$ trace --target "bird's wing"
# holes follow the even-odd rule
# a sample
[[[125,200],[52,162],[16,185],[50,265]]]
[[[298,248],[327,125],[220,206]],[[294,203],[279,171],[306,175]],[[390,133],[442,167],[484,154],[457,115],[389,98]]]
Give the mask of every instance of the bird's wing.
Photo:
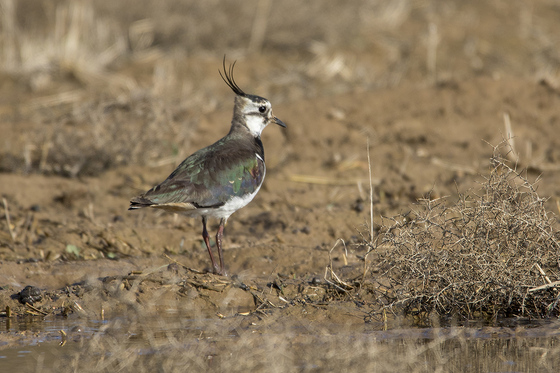
[[[150,206],[179,211],[200,208],[216,208],[222,206],[233,197],[255,192],[264,180],[265,168],[263,160],[250,150],[236,149],[213,149],[205,148],[195,153],[183,161],[165,181],[139,196],[131,200],[131,209]]]

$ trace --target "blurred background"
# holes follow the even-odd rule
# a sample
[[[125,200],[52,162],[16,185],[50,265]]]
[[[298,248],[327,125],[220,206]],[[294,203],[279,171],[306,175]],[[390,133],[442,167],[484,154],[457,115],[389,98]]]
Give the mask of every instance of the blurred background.
[[[0,0],[0,172],[35,172],[69,176],[94,175],[116,166],[134,164],[143,165],[180,160],[201,115],[231,107],[231,93],[217,73],[225,54],[229,62],[237,59],[236,79],[245,90],[267,97],[276,105],[353,92],[357,93],[410,84],[428,85],[449,84],[482,75],[496,78],[511,76],[545,81],[553,87],[558,87],[560,56],[560,2],[553,0],[524,1],[496,0],[487,1],[435,0],[278,1],[266,0],[231,1],[149,0]]]

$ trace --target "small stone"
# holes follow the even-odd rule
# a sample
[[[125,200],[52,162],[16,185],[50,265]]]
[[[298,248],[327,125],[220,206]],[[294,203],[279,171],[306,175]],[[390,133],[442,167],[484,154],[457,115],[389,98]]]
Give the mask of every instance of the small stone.
[[[28,303],[32,305],[36,302],[41,302],[42,298],[41,290],[37,287],[28,285],[19,293],[19,301],[23,304],[24,304]]]
[[[352,206],[352,209],[357,212],[359,213],[363,211],[364,211],[365,207],[364,205],[364,201],[360,198],[358,198],[354,203]]]
[[[314,277],[311,282],[312,285],[318,285],[322,283],[322,279],[317,277]]]
[[[179,272],[179,265],[176,263],[171,263],[167,266],[167,270],[176,274]]]

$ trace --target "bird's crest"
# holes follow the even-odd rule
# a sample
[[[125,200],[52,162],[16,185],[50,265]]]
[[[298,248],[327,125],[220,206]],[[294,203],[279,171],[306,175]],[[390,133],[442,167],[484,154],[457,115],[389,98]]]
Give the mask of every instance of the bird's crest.
[[[219,73],[222,78],[227,85],[231,88],[233,92],[240,96],[246,97],[247,96],[245,92],[238,86],[234,79],[233,73],[236,62],[235,60],[232,64],[231,63],[228,70],[226,67],[226,58],[224,55],[223,64],[223,74],[219,69]]]

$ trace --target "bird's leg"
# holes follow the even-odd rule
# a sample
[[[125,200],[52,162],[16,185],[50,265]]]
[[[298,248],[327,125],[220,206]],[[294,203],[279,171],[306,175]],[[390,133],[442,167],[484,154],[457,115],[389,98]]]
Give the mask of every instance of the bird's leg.
[[[222,248],[222,240],[224,228],[226,221],[223,217],[220,221],[220,223],[218,231],[216,235],[216,244],[218,248],[218,254],[220,262],[220,270],[219,274],[226,276],[228,276],[227,275],[224,264]]]
[[[202,236],[205,243],[207,247],[208,251],[212,264],[213,272],[218,274],[219,270],[217,263],[215,262],[211,247],[209,240],[209,236],[206,225],[207,220],[206,217],[202,217],[203,229]]]

